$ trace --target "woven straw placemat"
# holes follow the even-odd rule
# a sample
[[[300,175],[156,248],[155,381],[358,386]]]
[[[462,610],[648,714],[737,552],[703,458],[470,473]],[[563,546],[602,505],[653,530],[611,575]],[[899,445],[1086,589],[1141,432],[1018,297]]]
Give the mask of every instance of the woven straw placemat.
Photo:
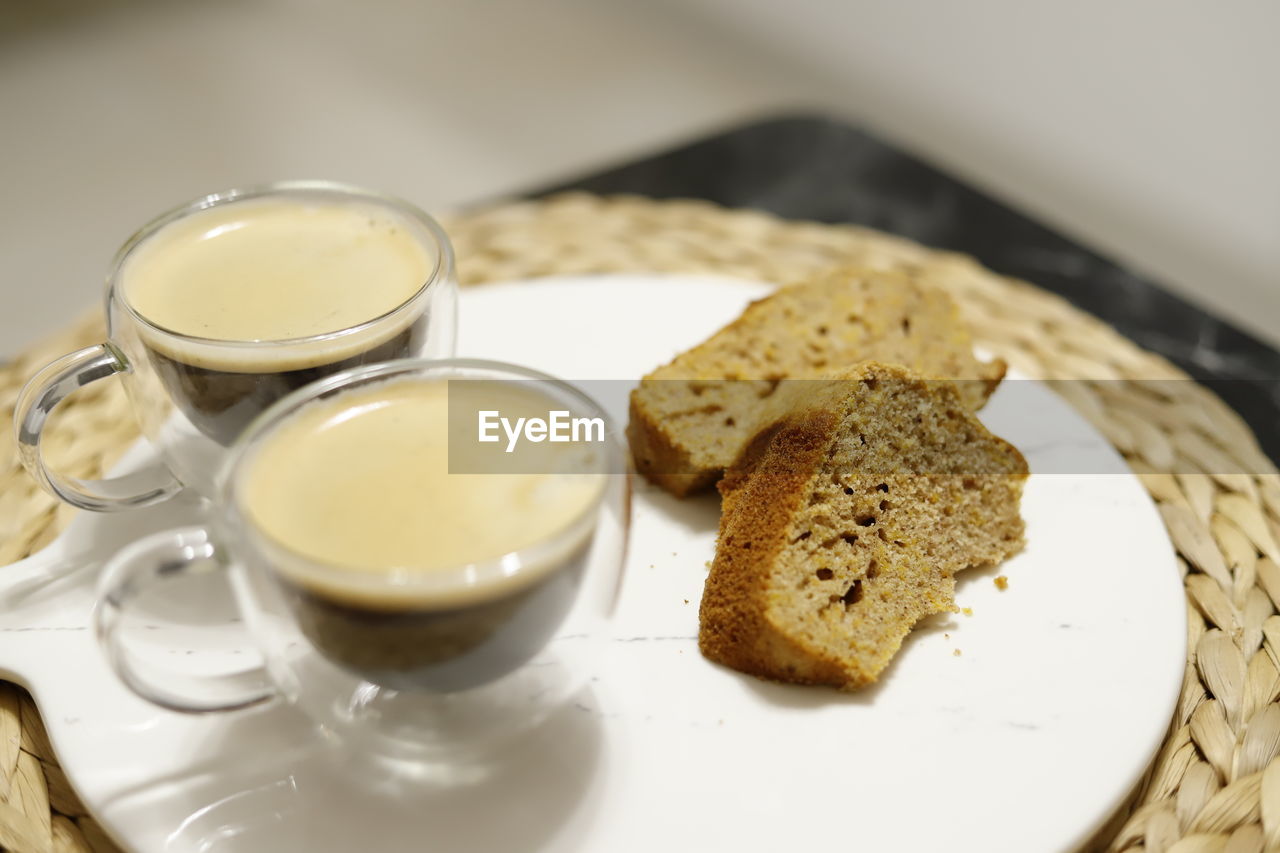
[[[444,218],[455,244],[463,284],[561,274],[648,271],[722,274],[777,282],[791,280],[833,263],[915,268],[947,289],[963,308],[981,345],[1029,377],[1080,380],[1052,384],[1118,447],[1158,503],[1180,557],[1187,592],[1188,658],[1182,693],[1163,747],[1140,786],[1093,842],[1089,849],[1232,853],[1280,849],[1280,547],[1280,479],[1242,420],[1206,389],[1188,380],[1183,372],[1055,296],[985,270],[971,260],[862,228],[783,221],[759,212],[726,210],[707,203],[566,194],[542,201],[514,203]],[[23,852],[116,849],[78,803],[56,761],[33,703],[19,687],[0,683],[0,846]],[[74,395],[59,412],[46,446],[53,462],[83,477],[101,476],[138,434],[117,383],[99,383]],[[71,513],[39,490],[20,468],[7,422],[0,434],[0,567],[41,548],[63,528]],[[67,351],[102,340],[102,320],[92,316],[0,370],[0,408],[10,413],[20,385],[45,362]]]

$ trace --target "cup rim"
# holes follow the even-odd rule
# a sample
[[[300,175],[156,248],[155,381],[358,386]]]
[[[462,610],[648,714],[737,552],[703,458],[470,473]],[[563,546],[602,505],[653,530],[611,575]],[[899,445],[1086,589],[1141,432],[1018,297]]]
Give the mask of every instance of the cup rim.
[[[530,545],[490,558],[432,570],[406,567],[385,574],[378,583],[369,583],[369,571],[320,561],[296,551],[253,523],[239,500],[239,488],[254,448],[283,422],[311,402],[371,382],[397,378],[445,381],[453,374],[468,374],[451,378],[537,380],[571,397],[592,415],[602,418],[606,426],[603,447],[606,458],[600,477],[629,476],[616,467],[625,460],[614,430],[614,420],[596,400],[572,384],[532,368],[491,360],[468,358],[408,358],[357,367],[317,380],[281,398],[257,416],[234,442],[218,476],[218,498],[238,538],[248,534],[297,561],[303,561],[322,588],[325,580],[355,582],[346,588],[373,592],[394,590],[427,594],[434,590],[474,589],[500,578],[512,580],[535,565],[542,565],[588,533],[611,489],[606,479],[591,500],[571,521]],[[403,609],[430,609],[408,603]],[[273,568],[272,574],[285,574]]]
[[[114,255],[107,278],[108,293],[117,293],[117,300],[131,319],[152,333],[190,344],[248,350],[297,346],[330,342],[361,333],[387,322],[407,311],[453,275],[454,265],[453,249],[447,234],[437,220],[408,201],[395,196],[344,183],[324,180],[286,180],[246,186],[208,194],[170,209],[152,219],[132,234]],[[290,338],[242,341],[203,337],[179,332],[150,320],[132,305],[119,286],[123,265],[134,251],[163,228],[192,214],[214,207],[273,196],[290,194],[305,195],[338,195],[386,206],[421,226],[434,244],[435,251],[432,269],[421,286],[394,308],[358,324],[329,332]]]

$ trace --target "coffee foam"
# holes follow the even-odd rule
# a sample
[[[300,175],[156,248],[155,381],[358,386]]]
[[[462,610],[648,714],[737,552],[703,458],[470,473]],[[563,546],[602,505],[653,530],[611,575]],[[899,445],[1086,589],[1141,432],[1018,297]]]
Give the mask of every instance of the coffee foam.
[[[595,526],[594,508],[603,488],[602,474],[448,474],[448,390],[445,381],[390,380],[312,403],[268,434],[243,470],[237,500],[248,522],[262,534],[268,559],[289,580],[338,602],[378,609],[446,609],[495,600],[528,587],[577,558]],[[543,393],[513,384],[501,407],[518,416],[564,406]],[[466,571],[466,565],[492,563],[496,569]],[[511,555],[520,552],[520,565]]]
[[[127,256],[117,277],[123,300],[148,323],[139,325],[144,342],[165,355],[197,367],[234,372],[270,372],[299,369],[353,357],[400,334],[419,317],[426,300],[409,307],[437,265],[432,240],[421,225],[391,209],[368,202],[346,200],[318,201],[284,197],[233,202],[199,211],[159,228]],[[403,306],[403,310],[368,328],[357,328]]]

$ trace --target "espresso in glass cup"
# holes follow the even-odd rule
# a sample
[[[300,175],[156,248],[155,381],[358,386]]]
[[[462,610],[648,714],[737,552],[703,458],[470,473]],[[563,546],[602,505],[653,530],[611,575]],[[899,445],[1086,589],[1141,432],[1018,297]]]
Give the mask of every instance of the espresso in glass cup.
[[[158,218],[128,241],[114,262],[107,289],[108,342],[66,356],[45,368],[25,387],[14,415],[23,462],[45,488],[78,507],[100,510],[120,509],[161,500],[185,484],[207,495],[225,452],[251,420],[284,395],[317,379],[356,366],[407,357],[452,355],[456,322],[456,289],[451,246],[437,222],[405,202],[337,184],[295,181],[208,196]],[[160,449],[166,467],[137,474],[129,481],[85,483],[61,476],[44,465],[39,443],[47,413],[76,387],[120,373],[145,436]]]
[[[449,382],[384,382],[313,403],[270,432],[246,462],[235,496],[246,523],[261,533],[260,547],[279,577],[285,598],[307,639],[329,659],[374,682],[394,687],[457,690],[488,682],[523,663],[544,644],[573,601],[581,579],[604,481],[587,457],[564,454],[533,471],[450,474],[450,468],[468,468],[466,449],[455,449],[454,465],[450,466],[449,398],[468,397],[455,379],[452,395]],[[529,382],[491,383],[473,379],[487,389],[486,403],[510,418],[545,416],[555,401]],[[523,553],[520,571],[505,572],[495,563],[510,553]],[[458,577],[458,567],[486,563],[496,567]]]
[[[572,386],[515,366],[468,360],[423,360],[359,368],[312,384],[274,405],[238,439],[223,469],[213,529],[192,528],[153,536],[119,553],[104,573],[96,625],[116,671],[140,696],[182,710],[223,710],[279,696],[352,741],[398,757],[451,755],[523,731],[563,705],[594,669],[602,633],[616,599],[629,522],[629,476],[617,432],[601,408]],[[120,628],[131,599],[162,579],[176,577],[211,562],[227,569],[241,614],[266,665],[262,671],[208,679],[149,670],[130,653]],[[587,437],[513,456],[475,441],[476,414],[496,410],[512,420],[557,412],[600,426]]]

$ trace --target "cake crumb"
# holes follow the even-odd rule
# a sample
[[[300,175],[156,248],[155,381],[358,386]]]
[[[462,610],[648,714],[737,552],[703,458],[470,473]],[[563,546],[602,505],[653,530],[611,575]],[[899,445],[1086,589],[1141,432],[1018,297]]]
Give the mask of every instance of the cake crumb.
[[[944,633],[944,639],[950,640],[950,636],[949,633]]]
[[[953,656],[961,656],[962,652],[959,648],[953,650]]]
[[[1002,591],[1008,589],[1008,581],[1007,576],[1001,575],[994,578],[994,583],[997,588]]]
[[[964,607],[961,611],[965,616],[972,616],[973,612],[972,608],[968,607]]]
[[[689,604],[689,599],[685,598],[687,599],[684,599],[684,604]]]

